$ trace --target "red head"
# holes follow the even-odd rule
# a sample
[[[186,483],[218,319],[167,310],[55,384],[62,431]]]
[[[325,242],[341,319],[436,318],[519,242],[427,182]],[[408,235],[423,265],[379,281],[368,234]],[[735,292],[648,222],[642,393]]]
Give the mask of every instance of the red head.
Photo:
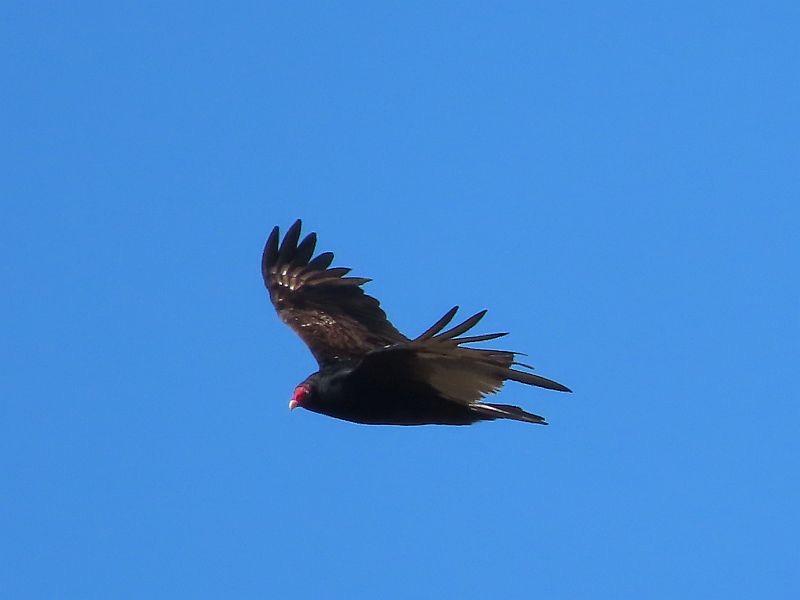
[[[304,383],[297,386],[294,391],[291,399],[289,405],[290,411],[298,407],[298,406],[302,407],[305,399],[310,395],[311,391],[310,386]]]

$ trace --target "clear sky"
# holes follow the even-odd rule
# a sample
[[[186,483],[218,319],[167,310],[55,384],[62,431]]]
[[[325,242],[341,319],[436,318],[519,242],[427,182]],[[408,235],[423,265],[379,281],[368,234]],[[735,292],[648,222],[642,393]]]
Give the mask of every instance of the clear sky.
[[[0,431],[0,595],[6,598],[800,598],[798,390],[798,224],[800,193],[800,8],[797,2],[693,3],[218,3],[4,3],[2,10],[2,317]],[[467,428],[358,426],[286,407],[294,386],[316,368],[310,353],[274,313],[260,280],[259,255],[269,230],[300,217],[341,264],[376,280],[368,286],[400,330],[417,335],[455,303],[467,311],[490,310],[479,331],[511,330],[496,346],[526,352],[538,372],[573,387],[572,396],[509,384],[498,399],[547,416],[550,427],[496,421]]]

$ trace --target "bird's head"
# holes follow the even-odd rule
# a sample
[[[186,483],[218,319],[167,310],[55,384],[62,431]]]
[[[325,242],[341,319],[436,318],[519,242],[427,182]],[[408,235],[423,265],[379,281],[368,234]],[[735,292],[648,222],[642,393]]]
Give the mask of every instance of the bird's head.
[[[343,387],[343,379],[349,374],[349,370],[342,368],[340,364],[333,367],[326,368],[311,375],[294,389],[289,405],[290,410],[299,407],[315,412],[328,414],[333,406],[341,404],[345,398]]]
[[[294,391],[291,399],[289,403],[289,409],[293,410],[298,407],[302,407],[307,408],[311,401],[315,393],[313,383],[309,381],[305,381],[297,386]]]

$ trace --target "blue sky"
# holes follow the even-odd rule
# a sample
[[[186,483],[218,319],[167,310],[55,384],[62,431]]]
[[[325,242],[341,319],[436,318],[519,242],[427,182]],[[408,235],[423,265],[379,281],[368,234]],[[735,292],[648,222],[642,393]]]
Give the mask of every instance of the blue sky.
[[[2,8],[3,257],[0,435],[0,589],[13,598],[405,598],[789,598],[800,592],[798,444],[798,200],[800,196],[800,10],[796,3],[483,3],[51,4],[11,3]],[[526,352],[538,371],[575,389],[571,396],[509,384],[500,398],[548,417],[549,428],[502,421],[465,428],[360,427],[286,407],[292,388],[316,367],[308,351],[274,314],[260,281],[259,252],[270,229],[301,217],[344,266],[376,280],[368,286],[401,331],[418,334],[455,303],[469,311],[490,308],[480,331],[511,330],[498,346]]]

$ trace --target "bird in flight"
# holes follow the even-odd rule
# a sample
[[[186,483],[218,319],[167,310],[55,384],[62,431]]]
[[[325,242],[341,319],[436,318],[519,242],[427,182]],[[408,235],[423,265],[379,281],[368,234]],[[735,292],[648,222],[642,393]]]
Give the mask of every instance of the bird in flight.
[[[484,317],[485,310],[448,329],[459,307],[454,307],[419,336],[411,339],[399,332],[390,322],[376,299],[366,294],[361,286],[371,279],[347,276],[349,268],[331,267],[334,256],[330,251],[313,257],[317,235],[312,232],[300,241],[301,221],[297,220],[280,240],[279,226],[274,227],[266,243],[262,257],[262,275],[271,300],[280,318],[302,338],[319,364],[319,369],[296,387],[289,404],[290,410],[299,407],[336,418],[363,424],[405,425],[441,424],[448,425],[468,425],[480,421],[506,419],[546,425],[545,418],[512,405],[483,402],[484,397],[500,390],[506,379],[557,391],[570,392],[564,385],[515,367],[533,368],[516,361],[514,352],[470,347],[464,345],[492,340],[508,334],[494,333],[464,336]]]

